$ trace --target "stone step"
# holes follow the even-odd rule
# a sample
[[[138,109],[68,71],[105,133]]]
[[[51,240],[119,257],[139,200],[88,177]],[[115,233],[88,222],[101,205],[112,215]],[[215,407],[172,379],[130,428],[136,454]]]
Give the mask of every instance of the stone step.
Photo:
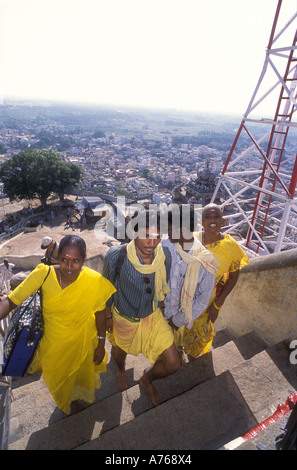
[[[204,382],[194,387],[190,390],[136,416],[134,407],[137,391],[134,390],[133,403],[129,403],[130,393],[125,397],[116,394],[103,401],[99,402],[81,413],[72,416],[49,427],[32,434],[29,438],[15,444],[11,449],[47,449],[114,450],[181,450],[207,448],[211,440],[210,448],[214,448],[255,426],[256,422],[228,371],[220,375]],[[130,409],[130,415],[125,413],[124,408]],[[222,393],[225,389],[229,393]]]
[[[45,427],[65,418],[65,414],[57,408],[40,373],[33,376],[28,376],[24,378],[14,380],[13,385],[13,400],[11,408],[10,435],[10,442],[13,442],[21,438],[25,435]],[[110,360],[111,345],[108,342],[107,349],[109,360],[107,372],[101,375],[102,386],[96,393],[96,402],[118,392],[116,377],[116,372],[115,363]],[[135,357],[128,355],[126,363],[127,369],[127,376],[130,386],[136,385],[144,370],[149,364],[148,360],[143,356]],[[232,338],[228,331],[220,331],[215,339],[214,348],[217,348],[229,342]],[[202,369],[201,380],[207,379],[213,372],[209,366],[208,361],[204,359],[201,364]],[[197,380],[194,375],[194,383]],[[216,362],[220,362],[218,358]]]
[[[79,450],[171,450],[177,451],[181,450],[216,449],[224,442],[232,440],[236,436],[241,435],[255,425],[255,420],[249,408],[246,404],[232,378],[229,371],[227,371],[194,387],[190,390],[168,401],[157,407],[153,408],[122,425],[102,434],[95,439],[91,439],[84,444],[75,448]]]
[[[51,425],[56,422],[66,418],[65,413],[58,409],[44,381],[41,373],[13,380],[12,391],[13,400],[11,404],[10,437],[10,442],[17,440],[30,433]],[[111,344],[106,345],[109,358],[109,362],[107,368],[107,372],[101,375],[102,386],[96,393],[95,402],[99,401],[113,394],[118,392],[116,378],[115,364],[110,359]],[[150,364],[144,356],[138,357],[138,363],[132,355],[127,358],[127,376],[131,386],[136,385],[143,372],[143,369]]]
[[[117,427],[78,447],[81,450],[130,450],[134,449],[153,450],[165,449],[172,450],[203,449],[215,450],[219,448],[231,440],[243,435],[258,424],[272,415],[276,410],[279,403],[285,403],[289,394],[296,393],[297,387],[296,366],[292,366],[288,361],[288,342],[283,342],[278,345],[261,352],[250,359],[240,363],[231,369],[196,386],[190,390],[170,400],[158,407],[152,409],[121,426]],[[277,353],[277,365],[273,358]]]
[[[289,341],[283,341],[257,354],[250,359],[239,365],[234,367],[230,372],[241,391],[243,397],[259,423],[271,416],[276,411],[278,403],[285,403],[288,396],[297,391],[297,366],[290,364],[289,358],[291,350],[289,348]]]
[[[147,395],[139,385],[135,385],[123,393],[118,392],[115,377],[114,362],[110,361],[108,367],[108,372],[102,375],[102,386],[97,397],[97,402],[76,415],[70,416],[65,419],[65,415],[57,409],[48,392],[44,389],[38,401],[44,400],[42,407],[38,411],[33,399],[33,415],[30,419],[30,411],[18,415],[15,411],[11,423],[11,449],[39,448],[64,449],[73,448],[114,428],[130,421],[154,408]],[[241,339],[235,340],[238,344],[237,347],[226,332],[219,332],[211,352],[181,367],[177,373],[156,382],[156,385],[166,401],[179,397],[199,384],[207,381],[235,367],[244,360],[244,356],[239,352],[240,347],[243,352],[247,349],[249,355],[259,352],[259,348],[264,349],[266,345],[252,332]],[[134,383],[142,375],[144,367],[143,358],[129,358],[128,370]],[[92,427],[92,433],[88,430]]]

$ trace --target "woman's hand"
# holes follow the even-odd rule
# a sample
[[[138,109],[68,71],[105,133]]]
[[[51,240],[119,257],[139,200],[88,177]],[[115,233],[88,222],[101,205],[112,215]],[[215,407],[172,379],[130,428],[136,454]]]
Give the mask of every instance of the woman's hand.
[[[212,303],[207,310],[208,314],[208,321],[211,321],[213,323],[217,320],[219,313],[219,309],[215,308],[215,307]]]
[[[11,302],[7,296],[3,296],[1,297],[0,306],[0,320],[4,319],[11,311],[17,307],[12,301]]]
[[[95,312],[96,324],[98,343],[94,353],[94,357],[93,362],[94,360],[95,365],[99,365],[103,360],[105,355],[105,339],[107,327],[106,313],[106,309],[104,308],[103,310]]]
[[[94,360],[95,365],[99,365],[103,361],[105,354],[105,341],[101,340],[100,339],[97,347],[94,353],[94,357],[93,362]]]
[[[228,278],[226,282],[223,286],[219,294],[216,298],[215,301],[209,306],[208,311],[208,321],[210,321],[213,323],[217,320],[220,310],[225,300],[230,293],[233,289],[237,282],[239,275],[239,269],[238,271],[230,272]],[[214,302],[216,305],[216,307],[215,308]]]

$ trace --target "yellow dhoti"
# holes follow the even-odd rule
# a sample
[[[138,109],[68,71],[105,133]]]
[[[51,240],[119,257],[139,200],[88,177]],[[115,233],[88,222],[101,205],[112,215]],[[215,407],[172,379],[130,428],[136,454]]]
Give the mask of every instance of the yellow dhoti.
[[[129,319],[119,314],[114,306],[113,308],[113,335],[108,335],[108,340],[113,344],[117,346],[128,354],[131,354],[135,356],[142,354],[149,359],[150,363],[154,364],[163,351],[170,347],[174,342],[172,330],[168,323],[164,318],[160,309],[158,309],[150,315],[141,319]]]

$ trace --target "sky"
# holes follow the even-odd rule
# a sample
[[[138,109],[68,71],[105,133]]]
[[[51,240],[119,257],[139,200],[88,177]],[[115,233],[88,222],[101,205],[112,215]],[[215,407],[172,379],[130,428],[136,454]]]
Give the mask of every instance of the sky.
[[[278,0],[35,0],[0,0],[0,103],[9,97],[39,99],[108,105],[155,108],[242,115],[246,109],[256,85],[264,63],[266,49]],[[283,0],[282,14],[287,22],[297,10],[297,0]]]

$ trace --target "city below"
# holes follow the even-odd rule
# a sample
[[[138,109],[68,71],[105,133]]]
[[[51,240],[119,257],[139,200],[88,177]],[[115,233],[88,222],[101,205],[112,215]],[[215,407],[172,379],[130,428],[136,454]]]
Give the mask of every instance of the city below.
[[[35,102],[16,102],[10,101],[0,105],[0,165],[14,155],[29,148],[52,150],[61,156],[64,161],[75,163],[84,170],[84,177],[73,194],[88,196],[105,195],[114,198],[121,197],[141,203],[168,204],[177,202],[204,205],[210,202],[220,173],[223,167],[233,142],[240,123],[241,117],[204,114],[193,114],[175,111],[136,109],[118,109],[109,107],[89,106]],[[243,171],[247,168],[258,170],[263,166],[258,153],[252,152],[242,167]],[[293,133],[291,139],[287,141],[286,152],[288,158],[296,152],[296,137]],[[243,138],[239,145],[240,152],[249,146],[248,139]],[[217,202],[223,201],[225,196],[221,191],[217,197]],[[260,135],[260,130],[255,123],[254,133]],[[291,168],[289,163],[287,170],[290,175]]]

